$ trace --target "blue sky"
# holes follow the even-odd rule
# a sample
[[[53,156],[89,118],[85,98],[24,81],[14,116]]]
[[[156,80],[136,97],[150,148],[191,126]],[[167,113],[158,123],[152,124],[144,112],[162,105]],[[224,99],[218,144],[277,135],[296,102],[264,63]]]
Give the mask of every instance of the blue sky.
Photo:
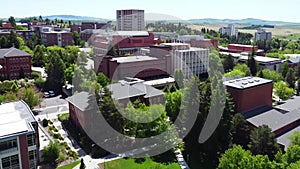
[[[144,9],[146,13],[156,13],[172,15],[182,19],[216,18],[221,19],[235,19],[254,18],[270,20],[274,20],[296,22],[300,22],[300,15],[299,10],[300,4],[300,0],[252,0],[248,1],[240,0],[163,0],[109,0],[107,1],[97,0],[23,0],[15,0],[9,1],[9,5],[7,4],[2,7],[0,11],[0,18],[5,18],[11,16],[19,17],[30,16],[67,14],[85,16],[90,16],[102,18],[115,19],[115,10],[120,9]]]

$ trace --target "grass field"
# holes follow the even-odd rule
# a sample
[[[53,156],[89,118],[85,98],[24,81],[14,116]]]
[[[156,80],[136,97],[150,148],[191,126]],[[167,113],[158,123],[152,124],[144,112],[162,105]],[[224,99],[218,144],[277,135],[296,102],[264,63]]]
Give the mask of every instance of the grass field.
[[[147,158],[143,160],[139,159],[120,159],[109,162],[104,163],[100,164],[100,168],[103,169],[122,169],[126,168],[131,169],[180,169],[180,167],[178,163],[174,162],[166,164],[160,163],[158,163],[154,161],[150,158]]]
[[[275,28],[263,28],[266,29],[268,31],[272,32],[272,35],[275,36],[287,36],[293,34],[299,34],[300,37],[300,26],[275,26]],[[227,26],[227,24],[199,24],[195,25],[191,24],[193,25],[189,25],[190,28],[200,30],[204,27],[205,28],[211,29],[217,31],[219,31],[219,27],[220,28],[224,26]],[[250,29],[238,29],[239,32],[248,33],[250,33],[254,35],[254,32],[256,32],[256,30]],[[235,25],[239,28],[247,26],[250,26],[248,25],[243,25],[237,24]]]
[[[61,166],[56,169],[72,169],[79,164],[80,164],[80,160],[63,166]]]

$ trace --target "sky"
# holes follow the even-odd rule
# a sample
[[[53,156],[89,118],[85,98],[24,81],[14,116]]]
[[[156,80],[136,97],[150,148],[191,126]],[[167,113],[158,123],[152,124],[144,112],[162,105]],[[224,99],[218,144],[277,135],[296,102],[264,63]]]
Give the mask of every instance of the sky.
[[[300,22],[300,15],[299,10],[300,4],[300,0],[252,0],[248,1],[240,0],[165,0],[109,0],[105,1],[101,0],[15,0],[9,1],[9,5],[4,5],[0,11],[0,18],[7,18],[10,16],[18,17],[59,15],[69,15],[88,16],[109,19],[115,19],[116,11],[118,9],[143,9],[147,13],[164,14],[173,16],[184,20],[191,19],[211,18],[222,19],[236,19],[255,18],[275,21]]]

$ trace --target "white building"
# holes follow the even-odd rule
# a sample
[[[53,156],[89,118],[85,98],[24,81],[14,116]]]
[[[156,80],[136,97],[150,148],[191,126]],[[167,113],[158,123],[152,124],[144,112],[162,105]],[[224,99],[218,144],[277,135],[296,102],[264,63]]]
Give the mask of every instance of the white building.
[[[144,10],[137,10],[132,9],[128,10],[118,10],[117,9],[116,14],[117,26],[116,24],[117,31],[142,31],[145,29],[144,20]]]
[[[238,34],[238,30],[233,24],[229,24],[227,27],[223,27],[219,29],[221,35],[236,36],[237,38]]]
[[[172,64],[171,73],[172,75],[178,69],[182,70],[185,79],[188,79],[195,75],[197,75],[198,76],[207,72],[209,64],[209,49],[199,48],[190,47],[190,45],[189,44],[181,43],[164,43],[164,45],[171,46],[172,46],[173,50],[171,50],[171,60]]]
[[[254,41],[267,40],[272,40],[272,33],[270,32],[265,31],[267,30],[262,29],[258,30],[256,33],[255,31]]]

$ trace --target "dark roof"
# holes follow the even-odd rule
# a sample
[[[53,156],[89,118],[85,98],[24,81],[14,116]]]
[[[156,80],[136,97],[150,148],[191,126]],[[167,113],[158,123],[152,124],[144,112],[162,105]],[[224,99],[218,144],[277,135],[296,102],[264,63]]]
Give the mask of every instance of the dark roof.
[[[96,99],[95,96],[90,94],[87,92],[82,92],[75,94],[72,96],[66,99],[69,102],[76,107],[82,111],[84,111],[92,109],[92,105],[93,107],[96,103]]]
[[[149,85],[148,85],[141,83],[131,84],[124,82],[118,82],[120,83],[115,83],[108,86],[107,88],[111,91],[112,91],[112,98],[118,100],[135,97],[139,96],[143,96],[144,98],[148,98],[161,95],[163,95],[165,94],[161,91]]]
[[[278,137],[277,138],[277,142],[282,145],[284,146],[285,150],[287,150],[287,149],[290,145],[290,141],[289,136],[293,135],[296,131],[299,132],[300,132],[300,126],[299,126],[295,128],[293,128],[293,129]]]
[[[24,51],[17,49],[13,47],[9,48],[3,49],[0,49],[0,58],[10,57],[23,56],[31,56],[30,54]]]
[[[274,108],[279,109],[287,112],[289,111],[298,110],[300,113],[300,96],[294,96],[294,97],[288,100],[283,104],[277,106]]]
[[[298,120],[300,120],[300,111],[293,111],[285,113],[283,113],[277,110],[272,108],[272,109],[267,110],[266,107],[261,107],[261,108],[253,110],[254,111],[243,113],[243,114],[247,121],[257,127],[263,125],[268,125],[269,128],[273,131],[275,131],[294,122]]]

